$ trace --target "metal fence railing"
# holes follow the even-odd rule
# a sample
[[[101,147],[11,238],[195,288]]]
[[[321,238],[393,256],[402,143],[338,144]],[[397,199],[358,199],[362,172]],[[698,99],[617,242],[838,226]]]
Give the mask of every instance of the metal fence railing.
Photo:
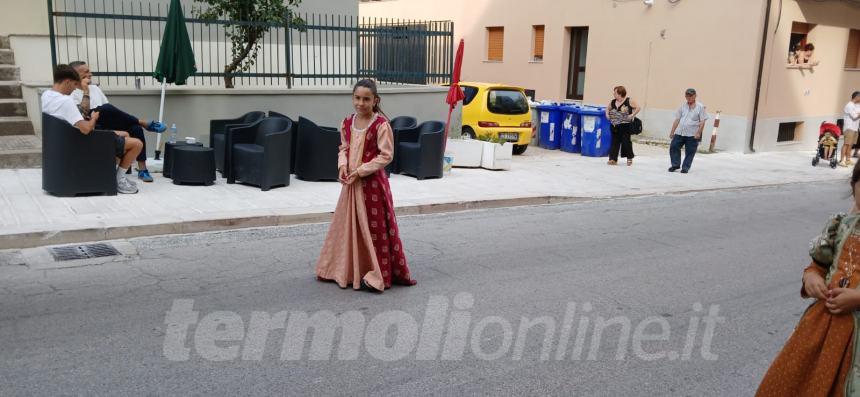
[[[283,23],[240,22],[225,20],[206,20],[197,18],[191,9],[185,9],[186,25],[195,55],[198,72],[188,80],[188,86],[224,86],[225,67],[232,59],[231,42],[227,34],[231,25],[242,24],[266,28],[250,69],[230,73],[236,86],[304,87],[349,85],[359,78],[370,77],[386,83],[403,84],[443,84],[449,82],[453,64],[453,23],[449,21],[420,21],[317,14],[298,14],[304,23],[300,25],[291,24],[286,17]],[[158,86],[151,76],[157,61],[162,33],[167,19],[168,3],[155,0],[48,0],[52,64],[86,61],[100,84],[113,87]]]

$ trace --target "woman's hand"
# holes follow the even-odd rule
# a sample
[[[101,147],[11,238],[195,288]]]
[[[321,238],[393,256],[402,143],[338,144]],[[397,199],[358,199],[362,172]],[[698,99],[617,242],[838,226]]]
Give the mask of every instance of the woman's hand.
[[[828,291],[828,296],[825,305],[831,314],[843,314],[852,312],[860,307],[860,291],[850,288],[838,288]]]
[[[827,299],[827,289],[824,278],[818,274],[810,271],[805,273],[803,277],[803,285],[807,295],[818,300],[822,300]]]

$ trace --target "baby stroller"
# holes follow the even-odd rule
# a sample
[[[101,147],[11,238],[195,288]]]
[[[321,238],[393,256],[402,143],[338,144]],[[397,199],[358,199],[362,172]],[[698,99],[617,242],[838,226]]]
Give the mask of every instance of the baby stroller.
[[[836,124],[825,122],[823,122],[820,127],[818,143],[818,148],[815,156],[812,161],[812,166],[817,166],[820,160],[823,159],[829,162],[830,167],[836,169],[838,162],[838,141],[841,134],[841,130]]]

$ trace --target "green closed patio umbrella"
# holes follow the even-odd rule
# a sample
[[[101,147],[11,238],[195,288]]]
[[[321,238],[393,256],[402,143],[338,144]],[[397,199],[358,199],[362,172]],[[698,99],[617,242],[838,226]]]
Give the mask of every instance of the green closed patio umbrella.
[[[166,24],[161,44],[158,60],[153,77],[162,83],[159,116],[158,121],[163,124],[163,113],[165,98],[165,88],[167,83],[178,85],[185,85],[188,77],[197,72],[193,51],[185,23],[185,18],[181,7],[180,0],[171,0]],[[159,160],[161,151],[161,133],[157,136],[155,160]]]

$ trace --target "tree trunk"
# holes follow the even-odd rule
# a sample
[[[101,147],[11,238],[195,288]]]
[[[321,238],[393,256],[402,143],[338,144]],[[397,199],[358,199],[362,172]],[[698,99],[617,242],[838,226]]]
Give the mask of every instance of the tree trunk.
[[[258,38],[256,30],[249,29],[245,36],[245,46],[241,52],[236,56],[229,65],[225,66],[225,77],[224,75],[225,88],[234,88],[233,76],[228,75],[235,71],[252,50]]]

